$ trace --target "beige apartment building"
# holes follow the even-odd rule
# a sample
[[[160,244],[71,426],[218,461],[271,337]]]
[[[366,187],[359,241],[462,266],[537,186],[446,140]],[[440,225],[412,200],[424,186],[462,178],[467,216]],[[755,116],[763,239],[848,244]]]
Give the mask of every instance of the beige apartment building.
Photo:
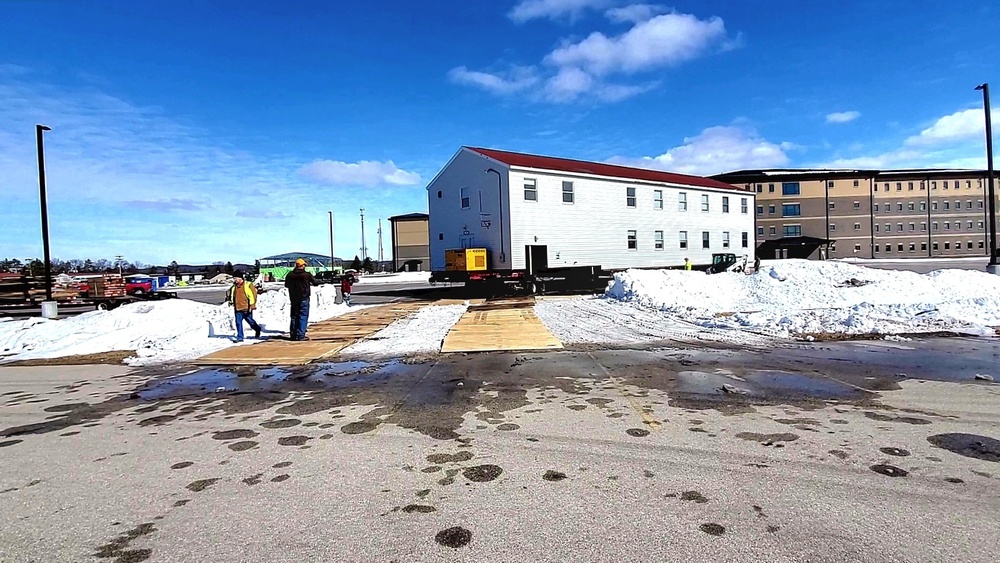
[[[989,252],[987,221],[986,172],[981,170],[910,169],[904,170],[803,170],[776,169],[772,170],[745,170],[716,175],[715,179],[756,191],[756,246],[761,257],[814,258],[912,258],[986,256]]]
[[[393,271],[429,271],[430,267],[429,236],[429,215],[425,213],[413,213],[390,217],[393,264]]]

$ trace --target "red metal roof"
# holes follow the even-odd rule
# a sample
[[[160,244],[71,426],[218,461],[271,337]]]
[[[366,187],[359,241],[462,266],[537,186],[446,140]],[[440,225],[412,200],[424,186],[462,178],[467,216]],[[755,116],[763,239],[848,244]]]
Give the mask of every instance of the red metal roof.
[[[515,166],[622,178],[680,184],[684,185],[741,191],[747,191],[733,185],[704,177],[647,169],[593,162],[518,153],[493,149],[466,147],[471,150],[511,166]]]

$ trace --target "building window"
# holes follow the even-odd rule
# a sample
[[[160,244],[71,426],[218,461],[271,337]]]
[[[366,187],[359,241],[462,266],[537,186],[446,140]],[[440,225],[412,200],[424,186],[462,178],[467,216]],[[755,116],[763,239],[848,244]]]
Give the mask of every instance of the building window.
[[[443,233],[439,233],[439,240],[443,240]]]
[[[939,230],[939,226],[938,222],[932,222],[932,229],[933,231],[937,231]]]
[[[962,222],[960,221],[956,221],[954,226],[956,230],[961,230],[962,226]]]
[[[758,184],[757,183],[756,188],[757,193],[762,193],[763,190],[762,185],[763,184]]]
[[[950,203],[946,201],[944,202],[943,203],[943,209],[945,210],[949,210],[950,208]]]
[[[950,230],[950,222],[944,222],[944,230]]]
[[[874,224],[874,232],[878,233],[880,231],[880,227],[878,224]]]
[[[706,193],[701,196],[701,208],[702,212],[708,212],[709,210],[709,197]]]
[[[706,231],[702,233],[702,246],[705,250],[706,249],[710,248],[710,233]]]
[[[773,215],[775,212],[775,205],[769,205],[768,207],[768,211],[770,215]]]
[[[924,251],[924,253],[927,249],[927,244],[926,242],[922,242],[921,245],[921,251]]]
[[[834,181],[830,180],[828,181],[827,182],[827,187],[830,188],[834,188]]]
[[[923,232],[926,232],[927,228],[926,222],[921,222],[920,225],[921,225],[921,229],[919,229]]]
[[[897,203],[897,211],[900,212],[903,210],[903,204],[901,203]]]
[[[971,189],[971,180],[967,180],[966,183],[966,187],[967,189]]]
[[[729,232],[723,232],[722,237],[722,244],[723,248],[729,248],[730,246],[730,239]]]
[[[758,205],[757,208],[757,214],[762,216],[764,209],[763,205]]]
[[[437,196],[440,200],[443,196],[443,192],[439,190],[437,193]]]
[[[836,224],[829,224],[828,230],[831,232],[837,231],[836,230]]]
[[[664,238],[663,231],[657,230],[659,231],[654,231],[654,246],[655,250],[664,250]]]
[[[902,232],[903,230],[903,223],[898,223],[897,226],[897,232]]]
[[[783,237],[801,237],[801,225],[783,225]]]
[[[853,208],[856,209],[860,209],[860,202],[858,201],[854,201],[853,204]]]
[[[908,226],[909,226],[909,231],[915,231],[915,223],[910,222]]]
[[[945,242],[944,245],[944,250],[950,250],[950,242]]]
[[[955,210],[958,211],[962,209],[961,201],[955,201]]]
[[[524,181],[524,199],[527,201],[537,201],[537,188],[535,179],[530,179],[526,178]]]
[[[948,189],[949,186],[948,181],[943,181],[942,184],[942,188],[944,189]]]
[[[741,213],[744,214],[748,214],[748,198],[741,198]]]
[[[627,193],[626,198],[627,207],[635,208],[637,204],[636,203],[636,189],[633,187],[627,187],[626,190]]]
[[[979,221],[977,227],[978,225],[978,229],[982,230],[984,227],[984,223],[983,221]]]
[[[903,252],[904,248],[903,243],[902,245],[901,243],[897,245],[897,248],[898,252]]]
[[[470,203],[469,188],[464,186],[461,190],[460,198],[461,196],[461,208],[465,209],[470,207]]]
[[[637,231],[633,230],[629,230],[627,233],[627,250],[637,250]]]
[[[879,204],[874,204],[874,206],[873,208],[875,213],[879,212]]]
[[[887,223],[885,225],[885,231],[886,233],[890,233],[892,231],[891,226],[891,224]]]
[[[770,183],[768,187],[769,194],[770,193],[774,193],[775,189],[775,187],[773,183]]]
[[[983,209],[984,205],[983,201],[982,200],[978,200],[977,203],[977,208],[979,209]]]
[[[722,199],[722,212],[725,213],[729,213],[729,197],[727,196],[723,196]]]
[[[896,185],[896,189],[897,191],[901,191],[902,190],[902,186],[901,182],[897,182]]]
[[[859,244],[855,244],[854,247],[854,252],[856,253],[861,251],[861,245]]]
[[[909,243],[909,250],[910,252],[914,252],[916,250],[915,243],[911,243],[913,242]]]
[[[861,230],[861,226],[860,223],[854,223],[854,230],[857,231]]]
[[[891,253],[892,251],[892,245],[890,244],[886,244],[885,247],[885,252],[887,253]]]
[[[926,211],[926,202],[921,201],[919,204],[919,210],[922,211]]]
[[[890,184],[888,183],[884,183],[884,191],[887,191],[887,193],[890,189]]]
[[[654,190],[654,209],[659,210],[663,209],[663,190]]]
[[[937,211],[938,209],[938,203],[936,202],[932,202],[931,207],[932,205],[932,211]]]
[[[782,217],[793,216],[800,216],[801,214],[800,204],[782,204]]]
[[[854,180],[853,182],[853,186],[855,187],[859,187],[859,180]]]
[[[678,197],[678,207],[679,211],[687,211],[687,196],[686,192],[679,192]]]
[[[935,242],[932,245],[932,250],[934,251],[938,251],[939,249],[939,243]]]
[[[914,191],[914,183],[912,182],[908,182],[908,190],[912,191],[913,189]]]
[[[757,227],[757,235],[759,236],[763,236],[764,234],[764,228],[762,227]]]
[[[913,202],[909,202],[908,205],[908,211],[914,211],[915,209],[915,205]]]
[[[984,249],[984,243],[983,241],[979,241],[978,246],[979,249]]]
[[[679,248],[683,249],[687,249],[688,247],[687,231],[679,231]]]
[[[921,190],[925,190],[926,188],[925,181],[921,181],[920,184],[920,188]]]
[[[835,208],[835,202],[829,202],[828,207],[830,210],[834,210]]]
[[[971,241],[967,241],[967,249],[973,249],[973,244]]]
[[[971,221],[967,221],[967,228],[971,230],[973,227],[973,222]]]
[[[562,181],[562,199],[563,203],[574,203],[574,187],[573,182],[569,181]]]
[[[770,227],[769,228],[769,234],[773,236],[774,235],[776,235],[776,227],[772,226]]]
[[[891,213],[891,204],[887,203],[886,205],[885,203],[885,213]]]
[[[876,244],[874,247],[874,251],[875,253],[879,253],[880,251],[880,245]]]
[[[791,195],[800,195],[800,187],[798,182],[782,182],[782,195],[786,196]]]
[[[973,208],[973,204],[971,200],[968,200],[967,203],[967,209],[971,209]]]
[[[936,181],[932,181],[931,184],[931,188],[932,190],[936,190],[937,189],[937,185]]]
[[[742,237],[741,242],[742,248],[748,248],[748,232],[742,232]]]

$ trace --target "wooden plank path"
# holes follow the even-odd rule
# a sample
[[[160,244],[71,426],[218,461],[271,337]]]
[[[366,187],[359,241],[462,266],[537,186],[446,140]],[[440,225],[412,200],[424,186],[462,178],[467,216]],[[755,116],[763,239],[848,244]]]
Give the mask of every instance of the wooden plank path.
[[[400,303],[367,308],[309,325],[307,333],[308,341],[292,341],[281,339],[271,339],[258,344],[230,347],[199,358],[194,363],[200,365],[304,365],[318,360],[331,358],[344,348],[381,330],[396,321],[410,315],[425,305],[420,303]]]
[[[481,305],[471,306],[449,332],[443,342],[441,352],[471,352],[562,349],[563,345],[542,323],[533,312],[534,299],[530,297],[487,301]]]

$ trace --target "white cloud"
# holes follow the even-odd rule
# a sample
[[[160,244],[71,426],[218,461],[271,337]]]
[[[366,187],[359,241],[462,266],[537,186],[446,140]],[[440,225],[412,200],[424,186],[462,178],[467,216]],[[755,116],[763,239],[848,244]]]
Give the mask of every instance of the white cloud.
[[[826,123],[833,123],[837,124],[850,122],[861,116],[860,112],[856,111],[848,111],[844,112],[837,112],[831,113],[826,116]]]
[[[690,14],[669,13],[641,22],[619,36],[609,37],[599,32],[595,32],[581,42],[567,44],[555,50],[546,57],[546,62],[559,67],[572,66],[580,67],[595,75],[605,75],[616,72],[632,73],[664,66],[674,65],[693,59],[726,40],[726,32],[723,20],[714,16],[704,21]]]
[[[475,86],[496,94],[504,95],[516,93],[531,87],[539,81],[532,67],[513,67],[503,76],[496,74],[478,71],[470,71],[464,65],[450,70],[448,75],[450,80],[458,84]]]
[[[918,134],[907,139],[904,144],[911,146],[925,146],[938,145],[971,139],[977,137],[985,138],[985,112],[981,109],[966,109],[940,118],[930,127],[923,130]],[[1000,112],[992,112],[992,119],[995,120],[1000,116]]]
[[[614,4],[614,0],[521,0],[508,14],[509,18],[518,24],[535,19],[548,19],[555,20],[566,17],[573,21],[582,16],[586,10],[599,10]]]
[[[334,185],[352,186],[407,185],[414,185],[420,183],[420,178],[418,174],[400,169],[393,162],[361,161],[354,163],[329,160],[318,160],[299,169],[298,173],[304,177],[319,183]]]
[[[634,4],[625,7],[609,9],[605,12],[605,16],[611,21],[615,23],[637,23],[651,19],[652,17],[671,11],[663,6],[648,4]]]
[[[707,128],[695,137],[685,138],[683,144],[655,157],[628,158],[624,157],[616,157],[610,160],[618,164],[692,174],[707,175],[741,169],[778,167],[788,165],[789,158],[782,146],[762,138],[749,128],[737,126],[718,126]]]

